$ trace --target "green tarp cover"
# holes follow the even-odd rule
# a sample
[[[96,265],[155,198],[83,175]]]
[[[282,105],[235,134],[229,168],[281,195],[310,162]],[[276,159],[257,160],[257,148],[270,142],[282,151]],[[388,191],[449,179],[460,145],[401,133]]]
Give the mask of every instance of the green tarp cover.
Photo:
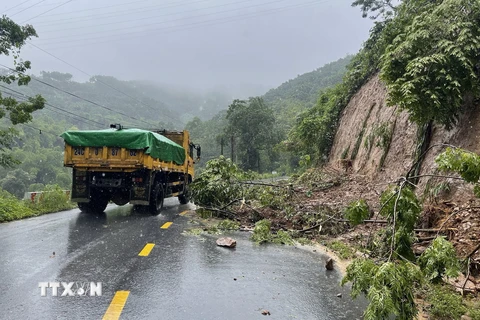
[[[60,135],[69,145],[76,147],[118,147],[130,149],[146,149],[145,153],[155,158],[168,162],[172,161],[179,165],[183,164],[185,160],[185,151],[183,147],[169,139],[159,134],[150,131],[138,129],[106,129],[104,130],[66,131]]]

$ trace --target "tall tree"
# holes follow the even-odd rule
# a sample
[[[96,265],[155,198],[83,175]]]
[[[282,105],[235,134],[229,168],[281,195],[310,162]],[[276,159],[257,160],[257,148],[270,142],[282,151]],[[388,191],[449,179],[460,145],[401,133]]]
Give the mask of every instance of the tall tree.
[[[261,152],[272,150],[274,146],[278,141],[275,125],[275,118],[272,111],[264,102],[262,98],[255,97],[248,100],[234,100],[227,112],[228,125],[226,130],[227,134],[236,138],[235,147],[238,158],[241,162],[242,167],[247,170],[261,170]]]
[[[4,96],[1,92],[8,93],[7,89],[0,91],[0,119],[5,118],[9,119],[11,124],[9,127],[0,129],[0,166],[5,167],[11,167],[19,162],[9,153],[14,139],[18,134],[14,127],[15,125],[28,122],[32,120],[32,112],[44,108],[45,100],[39,95],[35,96],[23,101],[19,101],[10,95]],[[4,15],[0,20],[0,55],[13,56],[14,67],[11,71],[0,75],[0,81],[9,84],[17,83],[19,86],[26,85],[31,81],[30,77],[24,73],[31,67],[30,61],[24,61],[20,59],[20,49],[24,46],[26,41],[32,37],[37,35],[35,30],[31,25],[21,26],[16,23]]]

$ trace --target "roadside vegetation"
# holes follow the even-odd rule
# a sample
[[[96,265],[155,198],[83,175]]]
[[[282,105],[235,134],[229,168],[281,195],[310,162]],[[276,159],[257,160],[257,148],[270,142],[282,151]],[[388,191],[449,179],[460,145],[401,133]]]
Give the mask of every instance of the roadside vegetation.
[[[76,207],[75,203],[70,202],[69,195],[57,185],[47,185],[42,192],[38,194],[33,202],[29,199],[25,200],[20,200],[15,196],[4,190],[0,190],[0,222],[6,222],[40,215],[53,212],[72,209]]]

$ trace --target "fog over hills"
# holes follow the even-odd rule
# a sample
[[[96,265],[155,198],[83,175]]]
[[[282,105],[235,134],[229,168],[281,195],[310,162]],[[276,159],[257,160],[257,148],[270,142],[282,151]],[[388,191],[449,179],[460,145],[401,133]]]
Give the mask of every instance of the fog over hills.
[[[298,0],[195,0],[183,1],[161,0],[100,0],[42,1],[0,0],[0,12],[10,17],[19,24],[33,24],[39,36],[22,49],[22,58],[32,60],[32,71],[37,74],[42,70],[72,73],[75,81],[87,81],[90,75],[108,75],[124,80],[146,80],[161,84],[204,91],[223,91],[235,96],[249,96],[261,94],[300,74],[308,72],[348,54],[356,53],[367,36],[373,22],[361,18],[358,8],[352,8],[348,0],[320,0],[316,1]],[[11,65],[11,58],[1,57],[0,62]]]

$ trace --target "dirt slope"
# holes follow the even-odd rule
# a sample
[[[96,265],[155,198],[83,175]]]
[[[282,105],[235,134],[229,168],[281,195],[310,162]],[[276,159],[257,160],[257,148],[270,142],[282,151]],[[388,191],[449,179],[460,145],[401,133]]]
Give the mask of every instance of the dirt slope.
[[[357,198],[364,198],[373,205],[374,209],[378,204],[378,196],[388,185],[407,173],[414,162],[417,147],[419,143],[417,136],[418,126],[409,121],[407,112],[398,112],[397,108],[386,106],[386,88],[378,76],[373,76],[352,99],[341,115],[341,120],[330,155],[327,168],[348,174],[352,183],[333,190],[325,191],[322,197],[337,203],[343,202],[345,206],[353,195]],[[428,194],[421,228],[437,228],[441,226],[450,230],[448,236],[453,241],[460,256],[465,256],[480,242],[480,201],[473,195],[472,186],[452,179],[423,178],[418,182],[417,194],[422,197]],[[480,110],[478,102],[467,101],[457,126],[450,131],[438,126],[433,125],[430,146],[449,144],[461,147],[480,154]],[[426,155],[419,174],[437,173],[434,158],[443,150],[443,145],[432,148]],[[444,183],[445,189],[434,190],[440,183]],[[474,256],[480,263],[480,252],[477,252]],[[419,236],[430,236],[433,234],[422,234]]]

